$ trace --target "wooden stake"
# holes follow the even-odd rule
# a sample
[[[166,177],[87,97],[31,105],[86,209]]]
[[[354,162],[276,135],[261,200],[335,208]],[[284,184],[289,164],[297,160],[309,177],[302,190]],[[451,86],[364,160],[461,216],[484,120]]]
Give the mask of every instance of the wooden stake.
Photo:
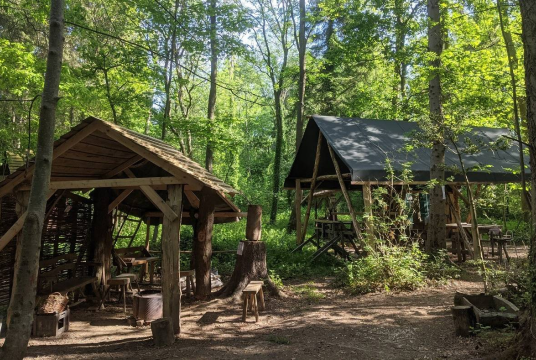
[[[361,247],[365,245],[362,237],[362,233],[356,217],[355,211],[353,207],[342,176],[337,160],[333,151],[332,147],[328,144],[328,149],[334,166],[336,171],[341,189],[349,210],[351,216],[354,229],[356,233],[357,237],[361,244]]]
[[[372,196],[371,187],[370,183],[367,183],[362,186],[363,190],[363,195],[365,215],[372,217],[373,213],[372,208]],[[365,218],[366,230],[368,235],[369,245],[372,245],[374,238],[374,231],[373,222],[371,218]]]
[[[179,275],[180,271],[179,250],[180,252],[180,230],[182,217],[180,216],[174,219],[166,216],[163,219],[162,250],[162,287],[163,309],[163,316],[171,319],[173,326],[173,330],[175,334],[180,333],[181,292]],[[167,191],[168,195],[167,204],[176,214],[182,214],[183,185],[169,185]]]
[[[302,238],[301,233],[301,202],[302,200],[303,192],[301,188],[301,181],[298,179],[296,179],[295,184],[296,184],[295,195],[295,206],[296,228],[296,237],[298,243]]]
[[[308,196],[308,203],[303,226],[303,230],[299,233],[301,237],[296,240],[298,245],[303,242],[306,235],[310,214],[312,203],[313,196],[316,185],[317,178],[320,159],[320,156],[323,138],[321,130],[319,133],[317,144],[315,160],[310,188]]]

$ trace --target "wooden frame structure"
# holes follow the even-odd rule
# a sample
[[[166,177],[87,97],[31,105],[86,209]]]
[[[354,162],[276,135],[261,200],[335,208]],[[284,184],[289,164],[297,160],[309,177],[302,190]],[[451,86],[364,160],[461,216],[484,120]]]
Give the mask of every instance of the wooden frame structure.
[[[164,308],[164,316],[172,319],[175,334],[180,331],[179,247],[181,223],[198,226],[195,250],[201,253],[196,262],[197,277],[210,278],[211,237],[213,224],[236,221],[245,215],[225,195],[234,196],[237,192],[176,149],[161,141],[90,116],[55,142],[52,160],[52,170],[49,197],[58,192],[69,190],[93,191],[93,241],[91,250],[95,261],[100,264],[97,273],[102,287],[110,276],[112,242],[111,233],[113,209],[126,210],[136,216],[147,220],[148,230],[150,225],[163,224],[162,239],[162,285]],[[35,166],[31,162],[29,167],[19,169],[0,182],[0,198],[7,195],[27,193]],[[0,251],[20,233],[25,215],[23,211],[13,226],[0,236]],[[210,291],[210,281],[206,290],[206,283],[198,282],[197,290],[204,296]],[[27,204],[20,203],[21,209]]]
[[[401,164],[412,162],[411,169],[414,175],[409,185],[426,185],[429,181],[429,167],[427,163],[430,157],[428,150],[424,148],[415,148],[414,153],[408,154],[401,151],[407,144],[410,132],[418,130],[418,124],[405,122],[373,120],[314,115],[309,120],[300,147],[290,171],[285,181],[285,189],[295,190],[296,234],[297,246],[304,242],[309,221],[313,200],[320,192],[332,193],[340,191],[347,205],[353,228],[361,245],[365,245],[366,238],[374,236],[373,223],[366,219],[373,214],[372,187],[377,186],[399,186],[408,184],[391,180],[385,168],[387,157],[391,161],[393,168],[403,168]],[[485,164],[490,165],[491,169],[470,171],[468,176],[472,184],[501,183],[520,182],[520,176],[507,170],[518,166],[518,150],[514,146],[506,149],[484,149],[479,153],[468,156],[463,159],[473,166]],[[469,131],[464,135],[467,139],[495,142],[509,132],[503,129],[475,128],[474,133]],[[364,205],[365,222],[364,232],[358,222],[355,210],[350,201],[349,191],[362,191]],[[467,200],[458,189],[458,185],[465,185],[465,180],[453,171],[454,180],[448,182],[445,192],[446,197],[456,202],[459,197],[467,204]],[[449,169],[456,166],[457,156],[449,155],[448,161]],[[459,211],[459,206],[452,210],[446,205],[447,216],[454,222],[452,211]],[[302,221],[302,204],[305,199],[307,204],[306,210]],[[303,200],[305,190],[310,191]]]

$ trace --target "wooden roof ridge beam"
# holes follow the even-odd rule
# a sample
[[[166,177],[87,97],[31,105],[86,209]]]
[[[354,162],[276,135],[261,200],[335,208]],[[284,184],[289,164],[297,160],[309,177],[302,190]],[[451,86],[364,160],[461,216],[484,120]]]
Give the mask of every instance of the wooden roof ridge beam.
[[[141,185],[140,188],[147,198],[170,220],[173,221],[179,217],[173,210],[160,196],[154,189],[149,186]],[[137,178],[131,170],[127,168],[123,171],[129,178],[134,179],[143,179],[141,178]]]
[[[108,209],[108,213],[111,213],[116,207],[122,203],[122,201],[126,199],[134,190],[135,189],[126,189],[122,192],[109,204]]]
[[[102,126],[102,121],[96,121],[90,123],[86,126],[79,130],[73,135],[65,140],[54,148],[52,157],[52,161],[59,157],[76,144]],[[0,188],[0,198],[13,191],[15,187],[25,180],[30,178],[33,174],[35,168],[35,164],[32,164],[28,169],[12,179]]]
[[[185,172],[166,160],[158,156],[154,153],[130,138],[130,134],[124,134],[125,131],[116,128],[110,125],[112,124],[107,124],[100,130],[110,137],[144,158],[166,171],[178,179],[182,180],[181,184],[187,184],[194,190],[200,190],[204,185],[204,183],[193,176]]]

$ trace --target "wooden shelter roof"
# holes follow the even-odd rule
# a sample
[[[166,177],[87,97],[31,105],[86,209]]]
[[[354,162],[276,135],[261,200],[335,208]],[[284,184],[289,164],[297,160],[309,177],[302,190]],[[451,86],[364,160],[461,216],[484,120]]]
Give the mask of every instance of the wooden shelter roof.
[[[147,184],[165,199],[166,184],[171,182],[185,185],[184,213],[188,213],[190,209],[199,207],[199,191],[204,187],[208,187],[217,195],[216,212],[224,212],[228,214],[220,217],[220,222],[235,221],[239,210],[226,195],[235,196],[238,192],[176,149],[162,141],[93,117],[89,117],[57,140],[54,144],[51,179],[51,189],[67,189],[71,190],[88,189],[99,186],[112,188],[117,198],[123,196],[122,200],[117,202],[123,210],[140,217],[147,213],[157,213],[159,209],[138,186],[129,186],[126,179],[134,178],[147,178]],[[33,173],[35,159],[31,159],[29,168],[23,167],[13,172],[0,183],[0,197],[12,192],[17,189],[28,185]],[[109,178],[109,186],[95,184]]]

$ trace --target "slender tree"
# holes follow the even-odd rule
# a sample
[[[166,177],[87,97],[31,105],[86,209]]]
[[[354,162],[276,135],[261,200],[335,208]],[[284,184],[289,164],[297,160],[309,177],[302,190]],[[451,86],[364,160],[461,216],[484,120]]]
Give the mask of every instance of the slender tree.
[[[53,152],[56,110],[60,80],[63,52],[63,22],[64,4],[63,0],[51,0],[50,7],[49,46],[45,79],[41,102],[35,168],[33,176],[27,209],[27,214],[22,231],[22,235],[17,239],[17,251],[14,275],[14,281],[8,314],[8,333],[2,351],[1,357],[5,359],[22,359],[26,351],[30,335],[34,312],[42,231],[43,227],[45,210],[48,196]]]
[[[533,227],[536,222],[536,197],[536,1],[532,0],[519,0],[522,20],[522,36],[524,47],[525,80],[527,103],[527,119],[530,150],[531,181],[532,197],[532,215]],[[523,347],[523,352],[530,356],[536,356],[536,335],[534,335],[536,326],[536,235],[533,230],[530,246],[529,261],[530,300],[527,320],[523,327],[524,328],[522,341]]]
[[[439,0],[428,0],[427,7],[429,21],[428,36],[428,47],[429,51],[434,58],[429,62],[433,72],[430,78],[428,87],[429,105],[429,114],[432,126],[435,130],[435,136],[432,140],[432,148],[430,164],[430,178],[432,182],[432,186],[430,192],[430,221],[428,225],[428,230],[426,246],[427,252],[431,252],[436,249],[446,247],[446,232],[445,225],[446,221],[445,208],[445,200],[442,187],[444,182],[445,174],[445,147],[443,133],[444,116],[442,106],[442,95],[440,74],[441,60],[441,56],[443,48],[442,33],[440,18]]]
[[[208,102],[208,118],[210,124],[215,120],[215,116],[217,89],[217,67],[218,63],[217,40],[217,31],[216,4],[217,0],[210,0],[210,9],[209,7],[210,15],[210,59],[211,66],[210,79],[210,88]],[[213,163],[214,151],[212,141],[209,139],[206,150],[205,166],[208,171],[213,172]]]

